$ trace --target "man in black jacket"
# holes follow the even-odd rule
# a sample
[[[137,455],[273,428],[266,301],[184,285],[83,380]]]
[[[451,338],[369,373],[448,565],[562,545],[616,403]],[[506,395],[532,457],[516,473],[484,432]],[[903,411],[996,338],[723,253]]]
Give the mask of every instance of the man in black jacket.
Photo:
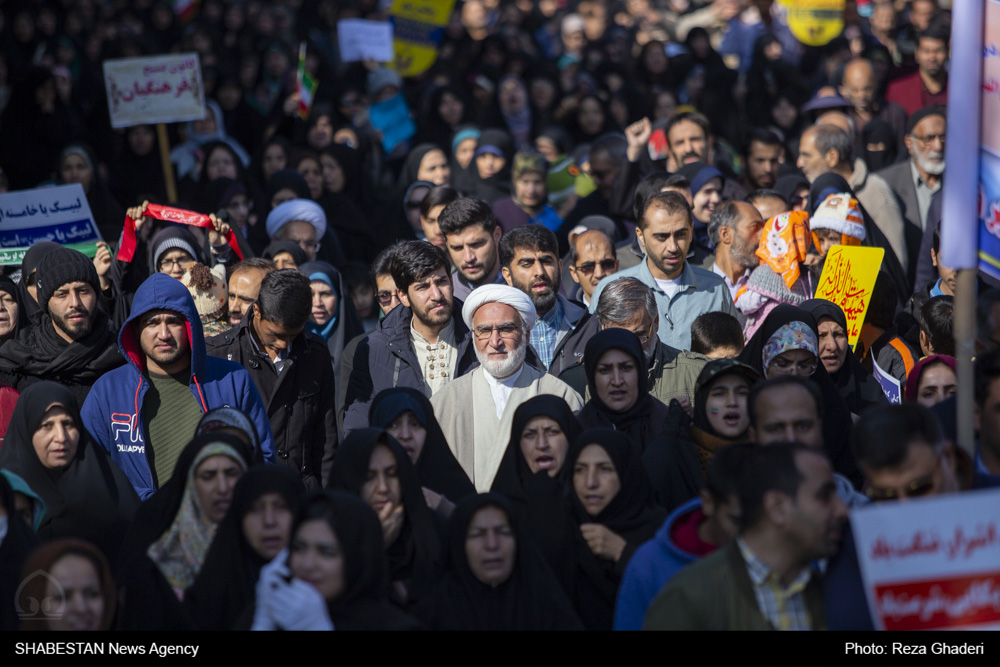
[[[353,367],[347,381],[343,427],[345,435],[354,429],[369,426],[368,412],[371,399],[381,390],[394,387],[410,387],[423,392],[429,397],[449,381],[466,373],[479,365],[469,331],[460,317],[453,316],[461,311],[462,304],[453,298],[448,259],[440,248],[424,241],[408,241],[397,245],[391,270],[401,304],[392,310],[366,338],[359,342],[353,358]]]
[[[123,365],[125,361],[118,351],[116,334],[109,328],[109,318],[98,304],[101,291],[99,276],[92,261],[78,251],[60,246],[52,250],[40,260],[36,273],[37,299],[41,310],[32,322],[32,327],[20,331],[17,338],[7,341],[0,349],[0,383],[21,391],[37,381],[50,380],[66,385],[82,405],[94,382],[106,372]]]
[[[312,296],[309,279],[292,268],[268,273],[262,281],[257,301],[246,312],[239,326],[206,341],[209,354],[240,363],[248,370],[265,404],[275,443],[275,459],[301,476],[308,490],[319,489],[326,485],[338,441],[336,417],[334,372],[327,347],[322,340],[303,330],[311,312]]]

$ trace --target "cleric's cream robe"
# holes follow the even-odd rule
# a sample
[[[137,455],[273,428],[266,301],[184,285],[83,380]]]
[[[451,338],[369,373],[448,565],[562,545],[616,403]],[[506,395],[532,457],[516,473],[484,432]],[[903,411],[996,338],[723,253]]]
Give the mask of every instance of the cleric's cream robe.
[[[525,364],[514,385],[501,419],[496,417],[496,407],[482,366],[467,374],[448,383],[430,398],[438,421],[452,451],[479,493],[489,492],[508,443],[514,413],[520,404],[536,395],[549,394],[563,397],[574,412],[582,408],[583,402],[578,393],[563,381]]]

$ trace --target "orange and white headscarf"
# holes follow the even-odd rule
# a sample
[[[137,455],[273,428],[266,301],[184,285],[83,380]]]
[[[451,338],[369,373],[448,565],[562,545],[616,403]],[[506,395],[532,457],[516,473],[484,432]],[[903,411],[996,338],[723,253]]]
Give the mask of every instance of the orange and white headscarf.
[[[756,255],[765,264],[782,277],[789,291],[800,276],[800,262],[805,260],[809,245],[810,230],[808,225],[809,215],[803,211],[793,211],[779,214],[771,218],[765,223]]]

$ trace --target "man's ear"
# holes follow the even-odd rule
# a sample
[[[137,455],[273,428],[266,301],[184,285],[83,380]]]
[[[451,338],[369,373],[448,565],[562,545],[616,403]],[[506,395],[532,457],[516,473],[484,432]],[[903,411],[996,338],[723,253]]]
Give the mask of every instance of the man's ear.
[[[824,161],[829,168],[832,169],[838,165],[840,161],[840,156],[838,152],[833,149],[829,149],[824,155]]]
[[[906,148],[909,155],[914,155],[913,144],[913,140],[912,135],[906,134],[904,137],[904,144]]]
[[[725,245],[731,245],[733,238],[733,232],[731,227],[725,226],[721,226],[718,232],[720,244]]]
[[[930,250],[931,256],[932,264],[936,269],[938,266],[938,253],[934,250],[933,246]]]
[[[508,286],[513,286],[511,273],[509,268],[505,266],[501,267],[501,274]]]
[[[794,499],[786,494],[776,490],[769,490],[764,494],[763,501],[764,512],[772,523],[779,526],[785,526],[789,521]]]
[[[408,308],[411,308],[410,302],[406,293],[401,290],[397,288],[397,295],[402,305]]]
[[[645,255],[646,252],[642,230],[638,225],[635,231],[637,239],[638,244],[640,248]]]
[[[500,239],[502,235],[502,230],[499,224],[493,229],[493,235],[494,243],[499,244]]]

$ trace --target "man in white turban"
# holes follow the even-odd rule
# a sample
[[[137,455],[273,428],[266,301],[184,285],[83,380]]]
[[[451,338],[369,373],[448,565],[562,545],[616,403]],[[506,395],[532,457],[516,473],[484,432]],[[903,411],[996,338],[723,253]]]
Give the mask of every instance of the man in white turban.
[[[265,224],[266,231],[272,241],[289,240],[298,244],[304,251],[309,261],[315,260],[320,243],[327,229],[327,221],[323,208],[311,200],[299,198],[287,201],[277,206],[268,214]]]
[[[583,401],[579,394],[561,380],[524,363],[530,331],[536,320],[535,308],[530,298],[518,289],[505,285],[490,284],[474,289],[465,302],[462,313],[464,321],[472,332],[476,353],[481,365],[474,371],[452,381],[430,398],[448,444],[479,493],[489,491],[511,435],[510,431],[514,412],[521,403],[537,395],[550,394],[563,397],[574,411],[582,409]]]

